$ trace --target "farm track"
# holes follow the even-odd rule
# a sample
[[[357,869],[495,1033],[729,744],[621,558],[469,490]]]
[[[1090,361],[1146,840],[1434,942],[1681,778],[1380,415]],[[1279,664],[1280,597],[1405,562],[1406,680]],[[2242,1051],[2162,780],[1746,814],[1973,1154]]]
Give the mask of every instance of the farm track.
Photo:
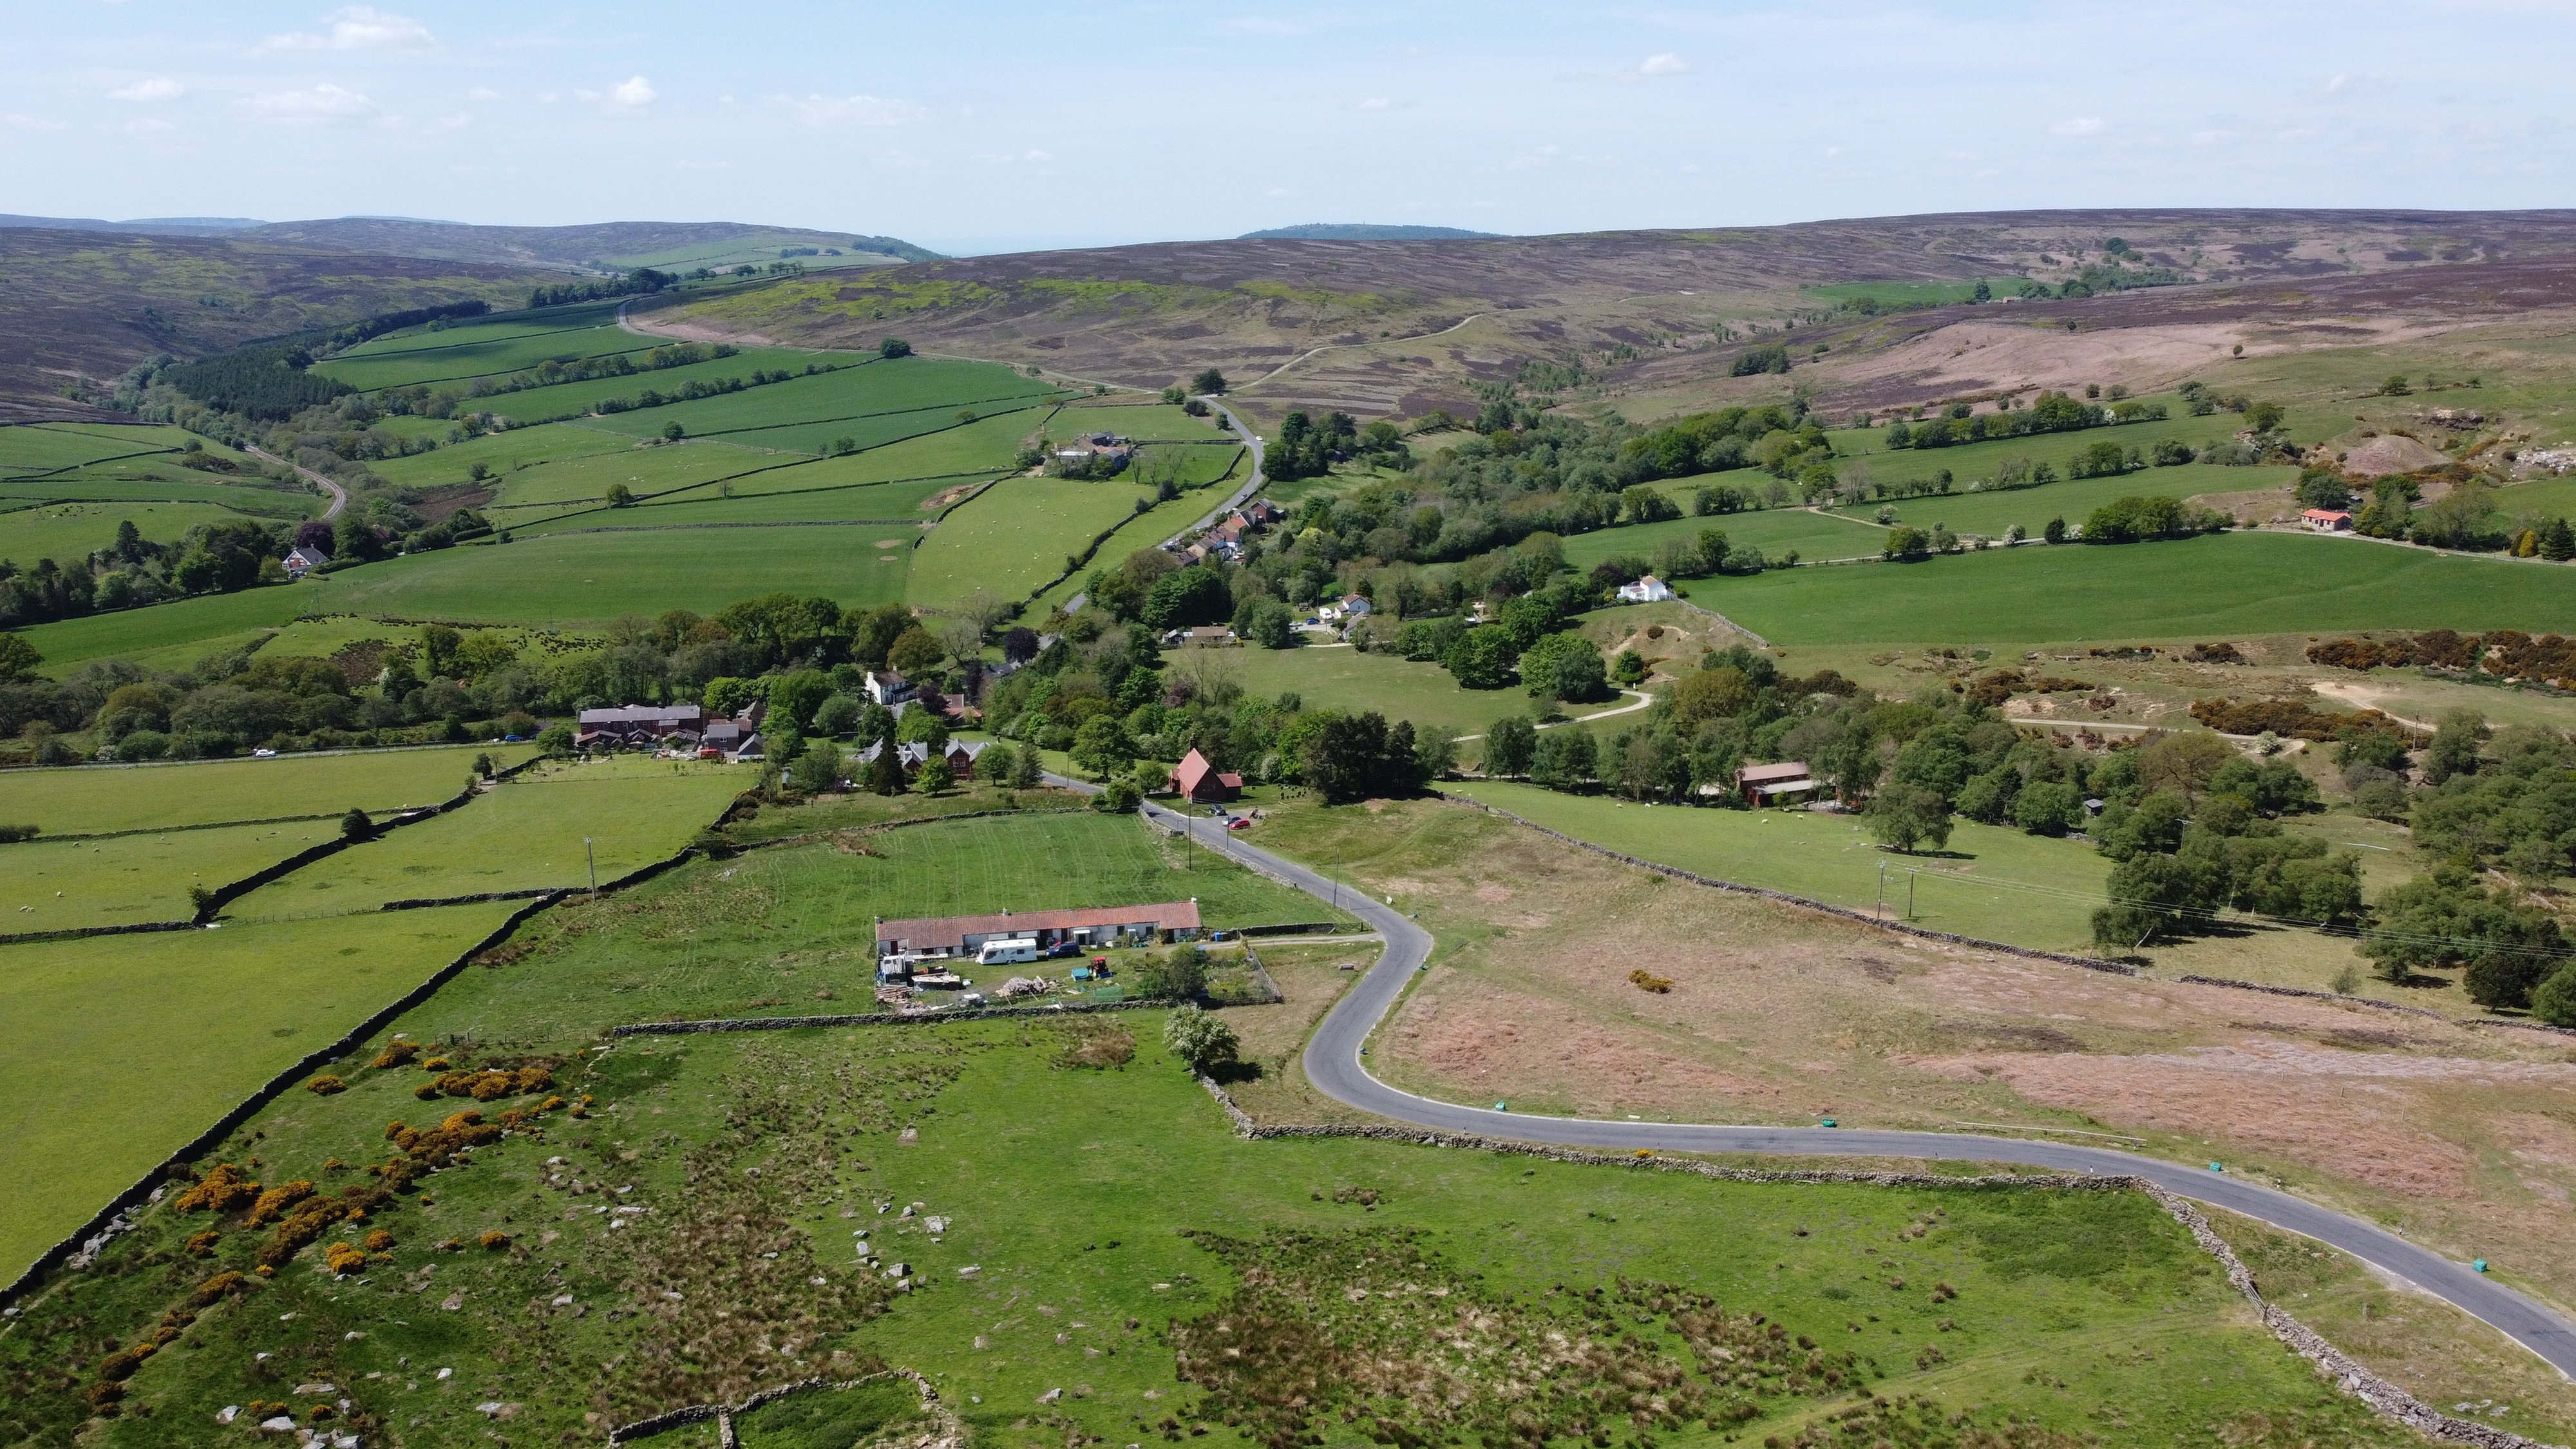
[[[1379,963],[1331,1008],[1310,1039],[1301,1061],[1309,1082],[1332,1099],[1382,1117],[1442,1132],[1594,1149],[2007,1162],[2062,1172],[2139,1176],[2179,1196],[2233,1211],[2337,1248],[2456,1307],[2504,1333],[2566,1375],[2576,1378],[2576,1327],[2546,1305],[2381,1228],[2296,1197],[2220,1173],[2135,1154],[2069,1144],[1940,1132],[1639,1122],[1522,1115],[1443,1102],[1395,1089],[1368,1073],[1360,1054],[1429,957],[1435,939],[1409,916],[1314,871],[1229,836],[1210,846],[1250,869],[1345,908],[1382,935],[1388,946]],[[1147,802],[1141,813],[1160,829],[1179,830],[1183,816]],[[1048,783],[1089,794],[1099,787],[1052,775]]]

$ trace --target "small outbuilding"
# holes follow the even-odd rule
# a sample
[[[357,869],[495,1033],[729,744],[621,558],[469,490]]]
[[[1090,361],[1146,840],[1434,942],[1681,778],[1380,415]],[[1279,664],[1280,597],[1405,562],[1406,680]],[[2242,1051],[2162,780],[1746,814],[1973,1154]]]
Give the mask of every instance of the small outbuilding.
[[[1804,762],[1780,762],[1744,767],[1737,774],[1737,788],[1748,805],[1758,806],[1783,803],[1814,794],[1819,787]]]
[[[2313,531],[2333,533],[2353,531],[2353,517],[2348,511],[2310,508],[2302,513],[2302,524]]]
[[[1671,588],[1660,579],[1649,574],[1631,583],[1623,585],[1617,590],[1620,601],[1630,603],[1647,603],[1668,601],[1676,597]]]

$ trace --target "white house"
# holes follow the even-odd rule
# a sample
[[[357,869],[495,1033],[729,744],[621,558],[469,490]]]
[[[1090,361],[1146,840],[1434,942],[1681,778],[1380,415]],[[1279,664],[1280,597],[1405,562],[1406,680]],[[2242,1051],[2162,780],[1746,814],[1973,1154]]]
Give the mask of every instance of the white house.
[[[300,581],[309,572],[320,567],[329,561],[328,555],[298,545],[283,557],[283,566],[291,581]]]
[[[869,671],[865,677],[865,691],[872,702],[882,706],[891,706],[914,697],[918,690],[900,672],[890,669],[883,671]]]
[[[1621,586],[1617,591],[1620,601],[1631,603],[1644,603],[1668,601],[1675,597],[1673,590],[1661,580],[1649,574],[1632,583]]]

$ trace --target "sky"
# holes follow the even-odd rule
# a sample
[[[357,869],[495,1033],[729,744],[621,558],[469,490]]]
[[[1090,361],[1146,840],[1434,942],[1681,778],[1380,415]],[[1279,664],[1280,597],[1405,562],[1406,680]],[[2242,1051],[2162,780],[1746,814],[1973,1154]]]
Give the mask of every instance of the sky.
[[[514,226],[626,220],[738,221],[892,236],[957,254],[1220,236],[1308,221],[1435,224],[1506,233],[1750,224],[1962,210],[2145,206],[2560,207],[2576,197],[2575,94],[2559,72],[2576,46],[2576,7],[2563,0],[2174,0],[2161,4],[1817,0],[1657,5],[1379,0],[1369,4],[915,3],[803,0],[758,7],[522,0],[339,6],[282,0],[50,0],[17,5],[0,37],[0,212],[86,217],[399,215]]]

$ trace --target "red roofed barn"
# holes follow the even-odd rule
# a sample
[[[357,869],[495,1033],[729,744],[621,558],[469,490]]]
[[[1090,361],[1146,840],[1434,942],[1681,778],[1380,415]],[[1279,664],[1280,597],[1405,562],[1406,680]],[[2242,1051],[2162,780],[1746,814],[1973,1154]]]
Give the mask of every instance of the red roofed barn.
[[[1240,797],[1243,783],[1240,774],[1220,772],[1194,747],[1170,775],[1172,787],[1185,798],[1194,803],[1232,802]]]

